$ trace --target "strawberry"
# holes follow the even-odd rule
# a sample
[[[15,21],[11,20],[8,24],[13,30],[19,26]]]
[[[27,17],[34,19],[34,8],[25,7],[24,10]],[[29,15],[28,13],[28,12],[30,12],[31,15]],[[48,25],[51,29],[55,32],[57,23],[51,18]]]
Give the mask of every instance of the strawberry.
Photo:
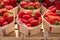
[[[4,19],[1,15],[0,17],[0,23],[3,23],[4,21]]]
[[[37,26],[38,25],[38,21],[37,20],[33,20],[29,23],[33,26]]]
[[[10,1],[8,0],[3,0],[5,6],[10,4]]]
[[[13,14],[9,12],[6,12],[6,14],[5,12],[3,16],[6,21],[8,21],[8,23],[12,22],[14,19]]]
[[[49,11],[44,15],[47,16],[53,15],[54,16],[58,16],[58,13],[54,13]]]
[[[10,0],[10,2],[13,6],[14,5],[17,3],[17,0]]]
[[[0,0],[0,4],[2,1],[3,0]]]
[[[56,20],[56,17],[54,16],[48,16],[50,23],[50,24],[54,24]]]
[[[60,16],[56,16],[57,21],[60,22]]]
[[[47,4],[45,3],[42,5],[47,8]]]
[[[23,18],[28,20],[29,19],[31,18],[30,15],[23,15]]]
[[[18,16],[20,18],[22,18],[25,13],[23,11],[19,11]]]
[[[36,2],[34,3],[35,7],[40,8],[41,4],[38,2]]]
[[[6,5],[5,8],[9,10],[13,9],[14,7],[10,5]]]
[[[30,18],[28,21],[30,23],[33,19],[34,21],[34,18]]]
[[[2,25],[4,26],[8,24],[7,20],[6,23],[5,21]]]
[[[49,24],[50,22],[48,17],[45,17],[45,19]]]
[[[27,2],[20,2],[20,5],[23,9],[25,5],[26,6],[27,6]]]
[[[34,7],[34,3],[32,2],[31,2],[27,5],[30,6]]]
[[[20,21],[26,24],[27,24],[27,20],[23,19],[19,19]]]
[[[0,10],[0,16],[2,16],[2,10]]]
[[[56,8],[55,7],[50,10],[50,11],[56,13]]]
[[[29,27],[31,27],[31,24],[25,24]]]
[[[41,13],[39,12],[35,12],[35,14],[34,18],[37,19],[41,16]]]
[[[26,13],[24,14],[28,15],[32,14],[32,11],[30,10],[28,10],[24,12]]]
[[[38,19],[39,24],[40,23],[42,22],[42,18],[40,16]]]
[[[54,6],[52,6],[48,8],[50,10],[54,8]]]

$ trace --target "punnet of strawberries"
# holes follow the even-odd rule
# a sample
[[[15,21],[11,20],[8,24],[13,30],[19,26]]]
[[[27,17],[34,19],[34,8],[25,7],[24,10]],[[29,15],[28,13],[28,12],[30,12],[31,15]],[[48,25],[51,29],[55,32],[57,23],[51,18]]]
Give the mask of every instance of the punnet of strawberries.
[[[14,20],[13,13],[9,12],[5,10],[0,10],[0,27],[2,27],[9,24]]]
[[[44,14],[44,17],[47,22],[53,25],[60,25],[60,11],[59,14],[57,11],[56,13],[56,8],[54,8],[56,7],[52,8],[47,12]]]
[[[58,0],[53,0],[55,1],[51,0],[54,2],[52,2],[49,0],[44,0],[43,6],[47,8],[48,9],[52,6],[56,7],[58,11],[59,9],[60,11],[60,1]]]
[[[38,12],[32,13],[32,11],[28,10],[24,12],[23,11],[19,11],[18,16],[18,20],[23,23],[28,27],[34,27],[40,24],[41,24],[42,20],[41,15],[41,13],[37,11]]]
[[[23,2],[19,2],[21,3],[19,4],[22,8],[27,9],[34,10],[32,9],[37,9],[41,7],[41,4],[38,2],[29,2],[21,1]]]
[[[17,6],[17,0],[0,0],[0,9],[6,8],[4,9],[10,10]]]

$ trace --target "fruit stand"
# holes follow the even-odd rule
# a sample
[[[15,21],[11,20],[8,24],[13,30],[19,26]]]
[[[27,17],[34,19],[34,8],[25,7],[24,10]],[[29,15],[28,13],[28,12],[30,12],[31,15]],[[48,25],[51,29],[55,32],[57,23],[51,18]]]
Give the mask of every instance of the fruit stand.
[[[0,0],[0,40],[60,40],[60,30],[59,32],[60,28],[60,0]]]

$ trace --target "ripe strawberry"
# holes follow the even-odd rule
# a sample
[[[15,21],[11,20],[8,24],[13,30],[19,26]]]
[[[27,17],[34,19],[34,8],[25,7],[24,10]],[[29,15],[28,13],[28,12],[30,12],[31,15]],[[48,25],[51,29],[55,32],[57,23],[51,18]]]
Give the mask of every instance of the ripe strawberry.
[[[4,26],[8,24],[7,20],[6,23],[5,21],[2,25]]]
[[[2,10],[2,14],[3,13],[7,12],[7,10]]]
[[[9,12],[6,12],[6,14],[5,12],[3,16],[6,21],[8,21],[8,23],[12,22],[14,19],[13,14]]]
[[[48,7],[46,3],[44,3],[43,6],[47,8]]]
[[[50,10],[54,8],[54,6],[52,6],[48,8]]]
[[[0,0],[0,4],[2,1],[3,0]]]
[[[56,17],[54,16],[48,16],[50,23],[50,24],[54,24],[56,20]]]
[[[54,8],[49,11],[56,13],[56,8],[54,6]]]
[[[57,21],[60,22],[60,16],[56,16]]]
[[[27,5],[30,6],[34,7],[34,3],[32,2],[31,2]]]
[[[10,5],[6,5],[5,8],[9,10],[13,9],[14,7]]]
[[[41,16],[41,13],[39,12],[35,12],[35,14],[34,18],[37,19]]]
[[[51,16],[49,15],[58,16],[58,13],[54,13],[49,11],[49,12],[46,13],[45,16]]]
[[[25,24],[29,27],[31,27],[31,24]]]
[[[23,11],[19,11],[18,16],[20,18],[22,18],[25,13]]]
[[[4,21],[4,19],[1,15],[0,17],[0,23],[3,23]]]
[[[0,16],[2,16],[2,10],[0,10]]]
[[[39,8],[41,5],[39,2],[36,2],[34,3],[35,7]]]
[[[23,15],[23,18],[28,20],[29,19],[31,18],[30,15]]]
[[[30,23],[33,19],[34,21],[34,18],[30,18],[28,21]]]
[[[50,22],[48,17],[45,17],[45,19],[49,24]]]
[[[20,5],[23,9],[26,5],[27,7],[27,2],[20,2]]]
[[[30,10],[28,10],[24,12],[26,13],[24,14],[28,15],[32,14],[32,11]]]
[[[38,19],[39,24],[40,23],[42,22],[42,18],[40,16]]]
[[[10,1],[8,0],[3,0],[5,6],[10,4]]]
[[[33,20],[29,23],[33,26],[37,26],[38,25],[38,21],[37,20]]]
[[[27,24],[27,20],[23,19],[20,19],[20,21],[26,24]]]

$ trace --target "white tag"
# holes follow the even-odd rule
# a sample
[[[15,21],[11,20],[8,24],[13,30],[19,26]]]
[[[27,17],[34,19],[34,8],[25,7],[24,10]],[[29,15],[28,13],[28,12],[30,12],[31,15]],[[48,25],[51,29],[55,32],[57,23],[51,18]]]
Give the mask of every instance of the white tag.
[[[56,0],[50,0],[48,1],[54,2]]]

